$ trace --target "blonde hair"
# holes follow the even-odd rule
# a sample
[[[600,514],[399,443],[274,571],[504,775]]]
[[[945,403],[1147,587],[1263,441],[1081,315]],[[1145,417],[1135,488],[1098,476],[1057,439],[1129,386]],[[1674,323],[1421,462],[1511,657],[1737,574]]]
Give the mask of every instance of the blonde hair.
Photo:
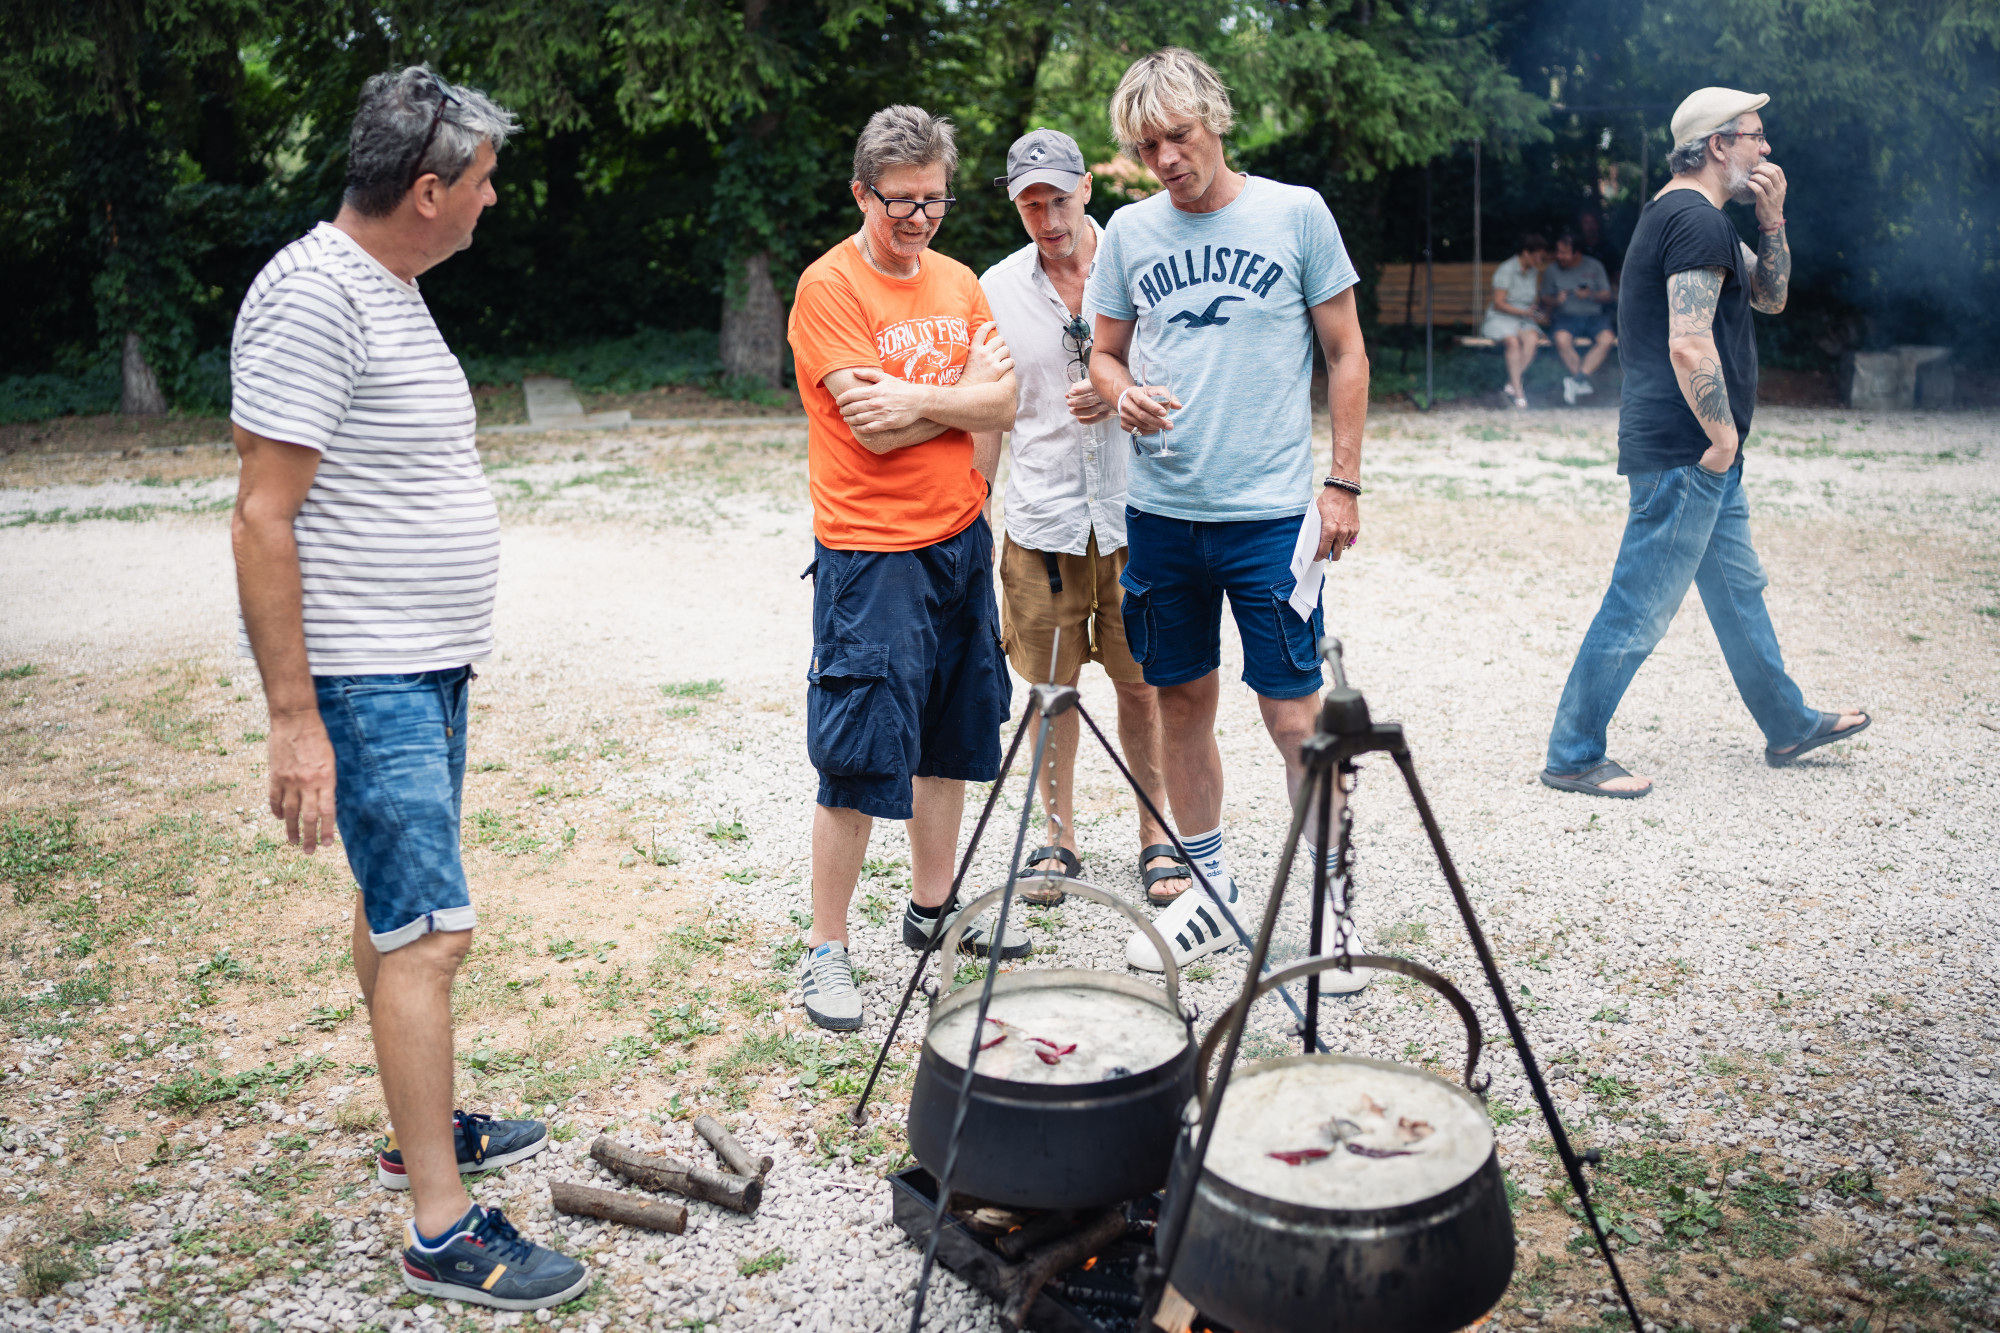
[[[1193,115],[1218,136],[1226,135],[1233,126],[1233,110],[1227,88],[1212,67],[1192,52],[1180,47],[1167,47],[1139,59],[1128,68],[1113,95],[1109,109],[1113,133],[1123,147],[1133,149],[1149,129],[1163,129],[1176,114]]]

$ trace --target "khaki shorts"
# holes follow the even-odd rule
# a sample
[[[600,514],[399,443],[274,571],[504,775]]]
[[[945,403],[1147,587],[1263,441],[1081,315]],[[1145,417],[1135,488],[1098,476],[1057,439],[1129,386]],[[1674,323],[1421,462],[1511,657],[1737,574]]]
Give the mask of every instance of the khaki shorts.
[[[1043,553],[1018,546],[1010,537],[1004,539],[1001,563],[1003,645],[1014,671],[1033,684],[1049,680],[1051,652],[1058,628],[1061,632],[1060,655],[1055,667],[1055,681],[1068,682],[1086,660],[1098,662],[1113,681],[1143,684],[1143,672],[1128,648],[1121,611],[1122,591],[1119,581],[1128,557],[1124,547],[1109,556],[1099,555],[1094,533],[1084,555],[1057,554],[1062,592],[1052,593]]]

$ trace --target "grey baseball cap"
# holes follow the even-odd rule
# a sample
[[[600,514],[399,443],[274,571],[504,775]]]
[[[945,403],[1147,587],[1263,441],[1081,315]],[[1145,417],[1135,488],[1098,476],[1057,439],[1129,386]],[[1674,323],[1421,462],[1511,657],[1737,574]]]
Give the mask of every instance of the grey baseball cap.
[[[1010,148],[1007,161],[1007,175],[994,180],[994,185],[1006,187],[1009,199],[1015,199],[1028,185],[1047,183],[1064,192],[1075,191],[1088,169],[1077,143],[1068,135],[1052,129],[1038,128],[1017,139]]]

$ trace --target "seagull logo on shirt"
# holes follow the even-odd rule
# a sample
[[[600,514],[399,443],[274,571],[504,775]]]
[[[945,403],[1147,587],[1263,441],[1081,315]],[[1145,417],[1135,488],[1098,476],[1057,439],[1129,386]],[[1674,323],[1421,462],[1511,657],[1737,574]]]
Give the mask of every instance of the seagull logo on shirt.
[[[1168,319],[1169,324],[1185,321],[1188,329],[1193,330],[1230,323],[1229,316],[1218,315],[1217,311],[1224,302],[1241,302],[1244,298],[1226,295],[1217,297],[1202,314],[1197,315],[1190,310],[1184,310],[1175,314]]]

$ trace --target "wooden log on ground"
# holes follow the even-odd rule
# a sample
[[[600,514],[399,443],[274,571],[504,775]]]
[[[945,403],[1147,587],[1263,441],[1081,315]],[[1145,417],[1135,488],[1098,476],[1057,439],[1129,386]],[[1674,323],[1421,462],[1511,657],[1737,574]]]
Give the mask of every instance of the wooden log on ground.
[[[627,1225],[681,1235],[685,1229],[687,1213],[685,1206],[668,1200],[644,1199],[574,1183],[557,1181],[550,1184],[552,1204],[558,1212],[570,1215],[586,1216]]]
[[[671,1192],[713,1203],[747,1214],[755,1211],[761,1201],[763,1181],[755,1176],[745,1177],[694,1166],[662,1154],[641,1154],[624,1148],[601,1135],[593,1143],[589,1155],[603,1166],[648,1189]]]
[[[775,1161],[769,1154],[754,1160],[728,1129],[710,1116],[703,1114],[694,1120],[694,1128],[715,1150],[732,1172],[740,1176],[760,1178],[767,1175]]]

